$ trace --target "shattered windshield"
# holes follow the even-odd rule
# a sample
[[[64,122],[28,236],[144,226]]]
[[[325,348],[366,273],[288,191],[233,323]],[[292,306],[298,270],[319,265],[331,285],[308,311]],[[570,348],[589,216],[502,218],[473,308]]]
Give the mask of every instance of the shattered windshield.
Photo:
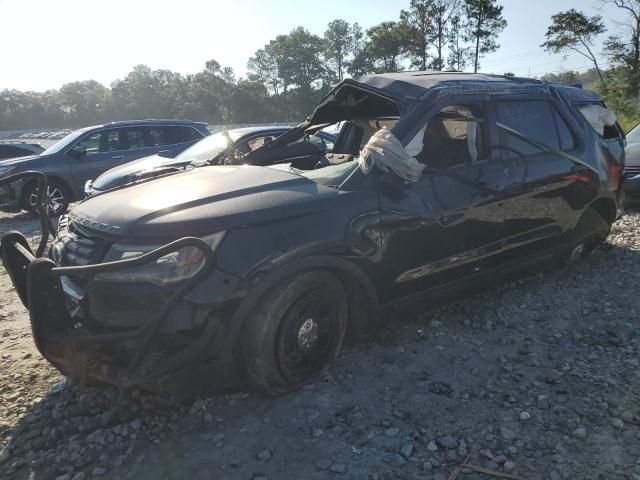
[[[214,159],[229,147],[233,143],[227,131],[223,131],[204,138],[177,156],[176,160],[180,162],[187,162],[196,167],[206,165],[209,161]]]

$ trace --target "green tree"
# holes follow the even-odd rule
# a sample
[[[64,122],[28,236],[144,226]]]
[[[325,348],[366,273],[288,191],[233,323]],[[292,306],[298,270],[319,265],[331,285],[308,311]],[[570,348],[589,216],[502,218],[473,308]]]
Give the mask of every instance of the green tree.
[[[410,9],[401,11],[400,18],[407,32],[408,38],[408,43],[407,50],[411,58],[412,66],[418,67],[422,70],[426,70],[430,56],[429,51],[430,45],[429,41],[432,36],[434,29],[430,11],[435,0],[411,0],[410,5]]]
[[[603,6],[615,6],[628,16],[628,22],[624,26],[628,28],[629,32],[629,37],[625,40],[619,35],[609,37],[604,46],[604,53],[608,56],[611,63],[616,69],[617,74],[615,78],[622,81],[626,86],[624,89],[627,96],[638,97],[640,93],[640,0],[603,0]]]
[[[67,118],[77,125],[83,125],[100,122],[106,120],[110,101],[110,91],[105,86],[94,80],[88,80],[68,83],[62,86],[57,95],[53,98],[50,92],[47,104],[56,101],[58,107],[67,113]]]
[[[402,58],[409,48],[410,40],[410,33],[402,22],[387,21],[370,28],[367,32],[369,39],[367,46],[367,52],[368,60],[371,64],[373,71],[377,73],[388,72],[395,72],[400,70]]]
[[[463,24],[460,15],[454,15],[450,21],[450,27],[448,33],[448,44],[449,54],[447,62],[449,68],[455,71],[463,71],[467,64],[472,58],[471,48],[464,44]]]
[[[353,41],[352,30],[349,23],[342,19],[338,19],[330,22],[324,34],[324,55],[333,68],[334,77],[338,81],[342,81],[344,74],[345,66],[348,62],[347,58],[351,50]]]
[[[440,71],[445,67],[445,60],[443,55],[443,51],[448,42],[453,20],[459,21],[460,0],[428,0],[429,6],[428,13],[432,20],[433,30],[430,41],[434,46],[436,50],[436,54],[431,65],[432,69]]]
[[[600,69],[595,55],[592,50],[593,46],[593,42],[596,37],[606,31],[601,16],[597,15],[590,17],[574,9],[557,13],[551,17],[552,22],[547,31],[546,36],[546,40],[541,46],[553,53],[558,53],[568,51],[573,51],[588,59],[594,66],[604,87],[606,88],[606,81]]]
[[[240,79],[228,98],[228,112],[229,110],[228,122],[233,123],[254,123],[274,121],[266,105],[266,100],[268,97],[268,92],[264,85],[261,81],[246,79]]]
[[[271,90],[274,95],[278,95],[281,82],[278,65],[278,60],[271,49],[268,44],[263,49],[259,49],[249,60],[247,66],[248,70],[266,87]]]
[[[303,90],[309,91],[314,83],[325,77],[325,70],[322,59],[322,55],[324,44],[320,37],[311,33],[303,27],[297,27],[286,36],[283,43],[283,49],[280,70],[281,74],[289,85],[294,85]]]
[[[465,22],[464,26],[465,36],[465,41],[471,41],[475,44],[474,55],[474,73],[477,73],[479,66],[479,59],[481,55],[495,51],[500,47],[496,40],[498,35],[502,32],[507,25],[507,21],[502,16],[503,7],[497,4],[495,0],[465,0],[463,5]]]
[[[348,73],[355,77],[368,73],[372,68],[368,59],[367,48],[368,40],[365,33],[358,23],[356,21],[351,28],[352,43],[350,49],[351,59],[347,67]]]

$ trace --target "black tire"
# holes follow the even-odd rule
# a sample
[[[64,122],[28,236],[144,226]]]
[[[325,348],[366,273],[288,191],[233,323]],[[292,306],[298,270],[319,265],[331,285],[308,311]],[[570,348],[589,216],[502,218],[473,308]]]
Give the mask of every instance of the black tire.
[[[71,199],[71,195],[66,185],[59,181],[49,179],[47,189],[49,198],[47,203],[49,216],[57,216],[66,213]],[[38,186],[36,182],[32,182],[26,185],[22,193],[22,203],[23,209],[34,215],[39,215],[35,205],[38,191]]]
[[[295,275],[287,279],[267,293],[260,299],[245,323],[241,340],[242,360],[247,382],[250,387],[270,396],[286,394],[317,378],[335,358],[342,344],[346,330],[348,305],[344,289],[337,277],[326,271],[316,270]]]
[[[566,251],[563,257],[563,262],[567,265],[572,265],[578,262],[590,253],[599,245],[604,243],[610,231],[611,225],[601,215],[598,211],[591,207],[588,207],[583,214],[575,228],[572,236],[573,238],[570,248]]]

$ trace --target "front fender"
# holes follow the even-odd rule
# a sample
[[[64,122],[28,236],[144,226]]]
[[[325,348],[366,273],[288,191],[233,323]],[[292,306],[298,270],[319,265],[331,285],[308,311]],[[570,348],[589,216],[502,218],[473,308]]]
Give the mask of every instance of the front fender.
[[[243,280],[243,287],[246,291],[246,295],[235,310],[228,325],[227,340],[223,356],[232,355],[232,350],[249,314],[263,295],[280,283],[286,278],[304,271],[319,269],[331,270],[342,276],[347,276],[357,282],[365,294],[367,301],[374,311],[378,309],[379,303],[378,296],[373,283],[367,274],[359,267],[347,259],[331,255],[319,254],[302,257],[294,257],[294,252],[289,252],[288,256],[282,257],[272,264],[274,268],[257,270]],[[298,252],[298,254],[305,250],[312,249],[315,245],[310,245]]]

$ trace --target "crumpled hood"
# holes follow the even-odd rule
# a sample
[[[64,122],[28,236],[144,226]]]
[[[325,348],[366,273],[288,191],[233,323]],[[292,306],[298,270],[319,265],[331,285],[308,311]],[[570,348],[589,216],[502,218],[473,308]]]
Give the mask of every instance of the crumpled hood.
[[[188,170],[92,197],[78,204],[69,214],[71,220],[92,229],[120,237],[139,238],[149,237],[171,239],[187,236],[202,235],[245,225],[276,220],[327,209],[326,200],[339,195],[337,190],[319,185],[304,177],[273,168],[252,166],[209,166]]]
[[[123,164],[110,169],[102,174],[93,181],[92,187],[102,191],[114,188],[134,181],[141,176],[154,170],[169,167],[185,167],[189,162],[187,161],[181,162],[173,158],[169,158],[156,155],[152,155]]]

